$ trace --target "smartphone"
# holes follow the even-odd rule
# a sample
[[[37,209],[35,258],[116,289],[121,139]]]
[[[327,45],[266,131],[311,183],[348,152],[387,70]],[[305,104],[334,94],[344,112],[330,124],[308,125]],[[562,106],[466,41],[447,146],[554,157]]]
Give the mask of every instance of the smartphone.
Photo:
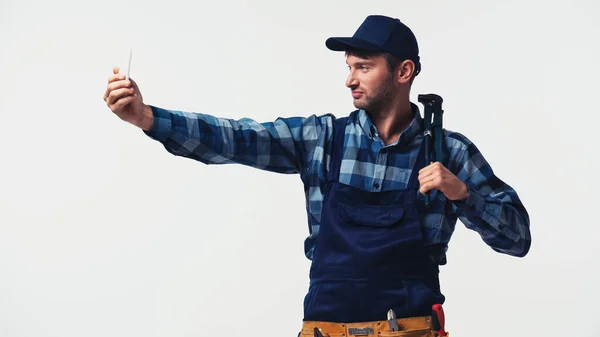
[[[130,74],[131,64],[132,54],[132,50],[130,50],[129,59],[127,70],[126,76],[126,80],[129,80]]]

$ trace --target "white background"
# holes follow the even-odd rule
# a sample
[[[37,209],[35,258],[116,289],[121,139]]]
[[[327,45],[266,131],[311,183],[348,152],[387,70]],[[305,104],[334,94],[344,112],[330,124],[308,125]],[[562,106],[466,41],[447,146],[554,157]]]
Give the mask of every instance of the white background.
[[[333,113],[340,117],[352,111],[350,92],[344,85],[347,73],[343,55],[325,49],[325,38],[351,35],[369,13],[399,17],[415,31],[420,43],[423,71],[413,86],[412,100],[420,93],[436,92],[444,97],[444,127],[461,132],[474,141],[499,176],[516,189],[530,213],[533,242],[530,254],[521,260],[491,251],[475,233],[458,224],[441,277],[448,328],[454,336],[600,336],[598,281],[598,136],[599,22],[598,1],[346,1],[342,2],[292,1],[101,1],[89,2],[1,0],[0,13],[0,337],[107,336],[295,336],[301,324],[303,297],[307,289],[309,261],[303,256],[303,241],[308,233],[302,187],[299,176],[284,176],[235,165],[211,166],[173,156],[139,130],[115,117],[101,99],[114,64],[126,68],[129,50],[133,49],[131,76],[139,83],[146,103],[172,109],[203,112],[230,118],[251,117],[264,122],[283,116]]]

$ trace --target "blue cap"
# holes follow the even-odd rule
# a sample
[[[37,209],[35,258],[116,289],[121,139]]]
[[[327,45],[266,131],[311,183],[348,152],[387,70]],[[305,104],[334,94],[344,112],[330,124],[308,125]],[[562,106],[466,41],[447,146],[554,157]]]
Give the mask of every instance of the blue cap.
[[[415,36],[409,27],[404,24],[398,19],[380,15],[370,15],[364,21],[357,30],[352,37],[331,37],[326,40],[326,45],[330,50],[337,51],[345,51],[349,49],[358,49],[377,52],[387,52],[402,59],[411,59],[415,64],[415,73],[418,74],[421,69],[418,44]]]

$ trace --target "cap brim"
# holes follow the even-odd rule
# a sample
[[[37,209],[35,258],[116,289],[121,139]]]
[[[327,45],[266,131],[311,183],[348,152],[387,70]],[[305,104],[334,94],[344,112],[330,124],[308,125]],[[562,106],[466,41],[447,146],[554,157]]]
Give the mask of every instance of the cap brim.
[[[349,49],[358,49],[370,51],[382,51],[381,48],[369,42],[359,39],[348,37],[331,37],[326,40],[326,44],[327,48],[333,51],[345,51]]]

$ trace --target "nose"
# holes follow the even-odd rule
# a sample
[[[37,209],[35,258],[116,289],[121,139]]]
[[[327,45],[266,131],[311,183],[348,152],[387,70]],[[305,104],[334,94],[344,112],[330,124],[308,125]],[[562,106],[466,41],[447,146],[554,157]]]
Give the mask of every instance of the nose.
[[[357,87],[358,85],[358,81],[355,77],[353,72],[351,71],[348,76],[347,80],[346,81],[346,85],[347,87],[352,89]]]

